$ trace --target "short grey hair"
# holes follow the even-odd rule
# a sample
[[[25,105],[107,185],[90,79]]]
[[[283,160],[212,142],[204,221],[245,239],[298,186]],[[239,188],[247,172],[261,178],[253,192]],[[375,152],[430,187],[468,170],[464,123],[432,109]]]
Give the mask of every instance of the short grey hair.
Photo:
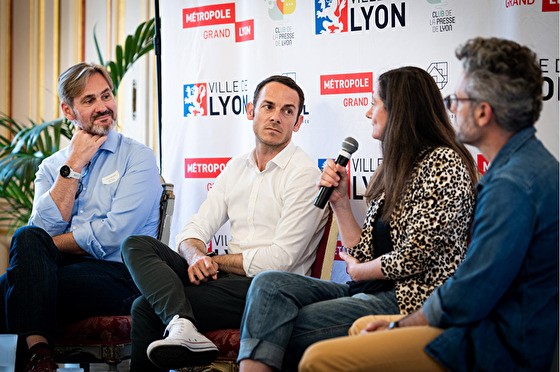
[[[107,82],[111,90],[113,90],[113,82],[107,70],[103,66],[91,63],[82,62],[70,67],[59,76],[58,81],[58,92],[60,100],[71,107],[73,107],[74,98],[81,94],[89,78],[93,75],[97,73],[101,74]]]
[[[542,72],[535,53],[527,47],[507,39],[477,37],[469,40],[463,45],[457,48],[456,53],[457,58],[462,61],[466,79],[465,91],[471,98],[481,101],[486,101],[491,105],[498,125],[511,132],[516,132],[526,127],[533,126],[538,119],[542,110],[543,80]]]

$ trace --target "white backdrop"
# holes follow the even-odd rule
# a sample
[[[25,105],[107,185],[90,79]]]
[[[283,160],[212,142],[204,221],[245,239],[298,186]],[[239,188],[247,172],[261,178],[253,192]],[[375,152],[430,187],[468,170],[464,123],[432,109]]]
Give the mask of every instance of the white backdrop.
[[[350,163],[352,208],[358,221],[363,221],[366,207],[361,196],[370,177],[381,160],[380,145],[371,138],[371,124],[365,117],[376,77],[386,70],[406,65],[422,67],[433,75],[444,96],[453,92],[461,70],[453,52],[457,46],[473,36],[494,36],[512,39],[529,46],[538,53],[545,79],[543,89],[545,100],[543,112],[537,125],[538,136],[558,159],[559,149],[559,6],[557,0],[377,0],[240,0],[227,2],[206,0],[166,0],[160,2],[162,41],[163,158],[162,171],[164,178],[175,184],[176,204],[172,227],[172,248],[175,235],[196,211],[220,170],[231,157],[250,151],[255,146],[251,123],[246,117],[245,103],[250,100],[257,83],[271,74],[288,74],[303,87],[306,97],[304,125],[292,139],[320,163],[326,158],[336,156],[345,137],[352,136],[361,144]],[[224,225],[208,245],[213,249],[227,250],[229,227]],[[345,266],[338,260],[333,270],[333,280],[346,281]]]

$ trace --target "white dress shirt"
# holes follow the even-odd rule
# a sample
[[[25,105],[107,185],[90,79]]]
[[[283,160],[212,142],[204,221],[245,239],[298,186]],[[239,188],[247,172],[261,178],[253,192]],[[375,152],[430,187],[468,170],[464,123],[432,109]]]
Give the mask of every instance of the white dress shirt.
[[[270,161],[261,173],[257,167],[253,152],[231,159],[216,180],[206,199],[191,220],[176,237],[178,243],[188,238],[197,238],[207,243],[220,227],[229,219],[231,238],[228,243],[229,253],[243,254],[243,268],[249,278],[265,270],[281,270],[305,275],[309,274],[327,217],[325,211],[314,206],[313,202],[318,191],[316,185],[320,172],[317,166],[302,149],[291,143]]]

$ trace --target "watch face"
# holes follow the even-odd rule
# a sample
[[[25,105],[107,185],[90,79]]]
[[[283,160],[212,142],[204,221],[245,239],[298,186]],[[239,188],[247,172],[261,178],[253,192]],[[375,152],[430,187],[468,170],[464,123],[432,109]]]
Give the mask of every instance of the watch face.
[[[66,178],[70,175],[70,171],[71,171],[69,166],[67,165],[63,165],[60,169],[60,174],[61,176]]]

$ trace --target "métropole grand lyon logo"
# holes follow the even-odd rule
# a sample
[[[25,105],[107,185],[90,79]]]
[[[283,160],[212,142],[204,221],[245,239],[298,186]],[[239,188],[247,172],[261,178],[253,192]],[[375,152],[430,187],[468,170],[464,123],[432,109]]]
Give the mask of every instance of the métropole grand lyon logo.
[[[235,39],[236,43],[250,40],[254,40],[254,20],[252,19],[241,21],[236,21],[235,3],[225,3],[219,4],[189,8],[182,9],[183,29],[203,27],[206,29],[201,33],[204,39],[231,38],[231,33],[230,25],[234,25]]]
[[[363,107],[369,105],[368,97],[355,97],[356,94],[371,94],[373,91],[373,72],[362,72],[358,73],[337,74],[329,75],[320,75],[320,95],[344,95],[342,102],[344,107],[360,106]]]
[[[545,12],[559,12],[560,10],[560,1],[558,0],[542,0],[542,11]]]
[[[365,72],[363,73],[350,73],[344,74],[322,75],[320,77],[320,85],[321,95],[336,94],[363,93],[373,93],[373,72]]]
[[[213,180],[225,169],[227,162],[232,158],[228,157],[223,157],[219,158],[184,158],[184,178],[189,179],[210,179],[212,182],[206,184],[207,191],[213,186]],[[227,246],[228,248],[229,235],[222,233],[217,233],[212,237],[207,246],[209,252],[213,251],[218,252],[228,253]]]
[[[560,2],[557,0],[542,0],[542,12],[558,12],[560,9]],[[505,7],[508,8],[520,6],[532,6],[539,3],[535,0],[505,0]]]
[[[184,178],[204,178],[215,179],[221,172],[225,167],[227,163],[231,158],[229,157],[222,158],[185,158],[184,163]]]

